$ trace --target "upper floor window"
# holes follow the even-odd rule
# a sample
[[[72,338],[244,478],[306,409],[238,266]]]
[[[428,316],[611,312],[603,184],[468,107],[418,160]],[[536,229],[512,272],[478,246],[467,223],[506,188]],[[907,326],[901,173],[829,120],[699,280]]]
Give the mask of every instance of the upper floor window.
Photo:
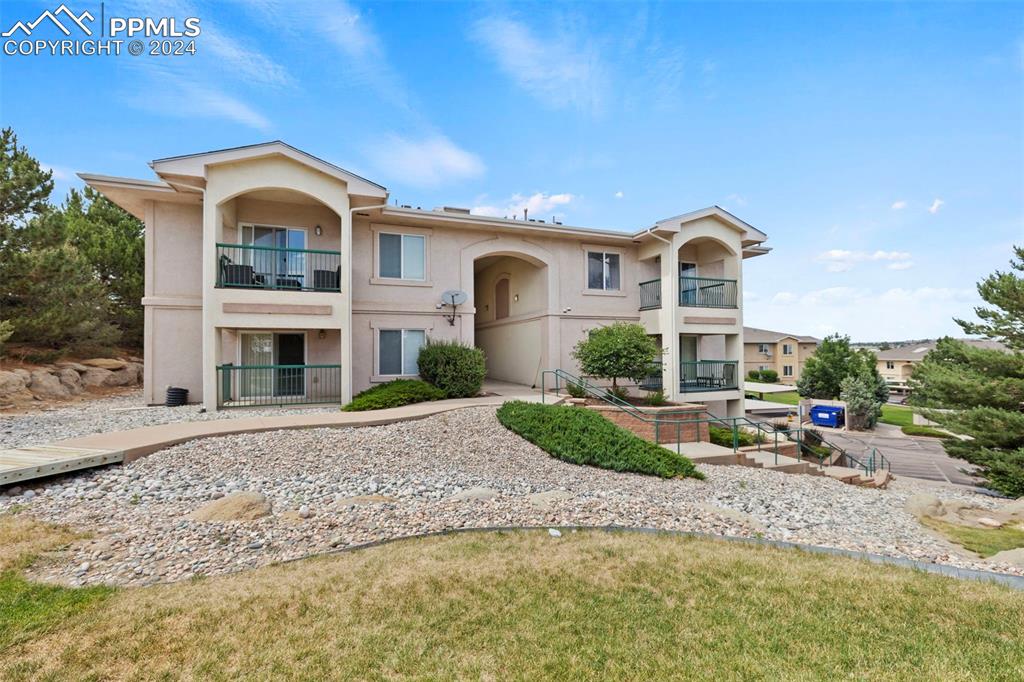
[[[587,285],[589,289],[612,291],[617,291],[621,289],[620,282],[620,254],[607,252],[593,251],[587,251]]]
[[[770,354],[770,349],[769,344],[765,343],[759,343],[757,347],[758,353],[765,354]]]
[[[783,349],[782,351],[784,355],[792,355],[793,353],[793,345],[791,344],[783,344]]]
[[[387,233],[381,232],[377,234],[379,240],[378,249],[379,259],[378,270],[380,278],[387,278],[422,281],[426,279],[426,237],[421,235]]]
[[[895,368],[895,364],[894,361],[886,361],[886,369],[891,370]]]

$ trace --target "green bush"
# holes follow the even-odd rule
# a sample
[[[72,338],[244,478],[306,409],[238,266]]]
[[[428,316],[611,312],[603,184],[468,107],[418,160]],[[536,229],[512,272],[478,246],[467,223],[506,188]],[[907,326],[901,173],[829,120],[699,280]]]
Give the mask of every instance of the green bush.
[[[779,379],[778,371],[770,369],[760,370],[760,381],[766,383],[777,383]]]
[[[733,433],[732,429],[725,427],[713,425],[709,425],[709,439],[711,443],[725,447],[733,448]],[[756,445],[758,441],[758,437],[747,431],[740,429],[738,432],[738,446],[747,446]]]
[[[581,399],[588,397],[588,393],[582,385],[568,380],[566,384],[566,389],[568,393],[572,398]]]
[[[658,445],[642,439],[609,421],[596,412],[585,408],[512,401],[504,404],[498,409],[497,416],[502,425],[557,458],[570,463],[593,466],[623,472],[632,472],[670,478],[684,477],[703,478],[690,460]]]
[[[361,411],[391,408],[416,403],[445,399],[445,393],[438,388],[420,380],[399,379],[372,387],[356,395],[351,402],[342,407],[342,411]]]
[[[747,379],[754,382],[758,382],[761,381],[761,370],[750,370],[747,375]]]
[[[485,357],[481,349],[465,345],[452,341],[429,341],[421,348],[418,359],[419,374],[422,379],[442,390],[447,398],[464,398],[473,397],[479,394],[486,374]]]
[[[906,425],[901,428],[902,432],[906,435],[913,436],[921,436],[939,438],[941,439],[954,438],[950,433],[932,427],[921,425]]]
[[[648,393],[646,400],[648,405],[654,407],[667,405],[668,401],[663,390],[655,390]]]

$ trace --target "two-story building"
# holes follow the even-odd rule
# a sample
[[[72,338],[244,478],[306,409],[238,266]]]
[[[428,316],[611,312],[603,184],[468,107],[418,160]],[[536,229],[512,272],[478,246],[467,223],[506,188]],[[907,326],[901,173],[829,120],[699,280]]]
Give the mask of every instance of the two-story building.
[[[497,219],[450,207],[428,210],[392,204],[386,188],[279,141],[152,161],[156,181],[83,174],[81,179],[145,222],[145,400],[160,403],[168,386],[185,387],[210,410],[239,405],[347,402],[353,394],[380,382],[417,375],[417,351],[429,339],[452,339],[485,349],[489,378],[535,386],[546,368],[576,369],[571,350],[593,328],[620,320],[639,322],[664,346],[662,382],[669,400],[700,402],[723,414],[742,415],[742,260],[767,253],[766,235],[717,206],[678,215],[631,234],[528,219]]]
[[[781,383],[795,385],[801,374],[806,361],[816,350],[821,340],[811,336],[748,327],[744,328],[744,374],[757,370],[775,370]]]

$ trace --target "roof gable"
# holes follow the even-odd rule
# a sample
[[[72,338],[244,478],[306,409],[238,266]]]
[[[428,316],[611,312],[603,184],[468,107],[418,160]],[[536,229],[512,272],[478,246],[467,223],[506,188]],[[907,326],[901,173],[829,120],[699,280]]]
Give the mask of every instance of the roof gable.
[[[386,188],[342,168],[278,140],[251,145],[153,160],[149,165],[159,176],[186,176],[205,178],[205,167],[226,163],[231,163],[277,155],[282,156],[336,178],[346,183],[350,194],[385,199],[389,196]]]

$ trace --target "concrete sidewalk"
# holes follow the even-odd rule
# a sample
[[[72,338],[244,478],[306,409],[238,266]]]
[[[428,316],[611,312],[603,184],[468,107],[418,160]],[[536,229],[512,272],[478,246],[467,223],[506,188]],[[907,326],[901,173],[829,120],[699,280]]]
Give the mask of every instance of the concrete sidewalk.
[[[189,440],[242,433],[294,429],[376,426],[407,420],[419,419],[449,411],[468,407],[497,406],[509,400],[541,401],[540,393],[526,387],[510,385],[500,386],[501,393],[475,398],[446,400],[414,404],[395,408],[363,412],[336,412],[253,417],[241,417],[216,421],[180,422],[151,426],[125,431],[96,434],[51,443],[54,447],[99,450],[121,453],[126,463],[157,451]]]

